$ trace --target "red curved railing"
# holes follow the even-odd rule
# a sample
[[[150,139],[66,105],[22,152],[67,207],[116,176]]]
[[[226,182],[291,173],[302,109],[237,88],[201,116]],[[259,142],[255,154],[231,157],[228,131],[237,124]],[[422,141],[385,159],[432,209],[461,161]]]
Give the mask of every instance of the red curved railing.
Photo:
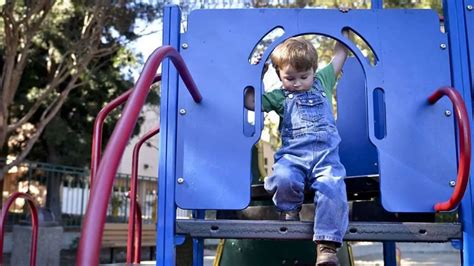
[[[453,193],[449,200],[437,203],[434,206],[435,211],[449,211],[455,208],[463,198],[469,179],[471,156],[471,136],[468,113],[467,113],[465,105],[461,95],[453,88],[449,87],[442,87],[432,94],[428,99],[429,103],[432,104],[436,103],[438,100],[444,96],[448,96],[453,104],[455,116],[459,130],[459,160],[457,180]]]
[[[111,137],[105,150],[103,158],[100,162],[97,170],[82,227],[77,259],[77,265],[83,266],[96,265],[99,263],[99,257],[100,245],[103,233],[108,201],[111,194],[114,178],[118,168],[119,163],[137,120],[140,111],[144,103],[154,76],[161,62],[166,58],[170,58],[195,102],[197,103],[201,102],[202,97],[189,72],[182,58],[176,50],[170,46],[163,46],[154,51],[147,61],[134,89],[130,96],[124,109],[122,112],[122,116],[115,127]]]
[[[92,139],[91,156],[91,161],[90,165],[91,169],[90,176],[90,182],[92,188],[93,186],[93,181],[100,161],[102,144],[102,139],[103,125],[105,120],[109,113],[120,105],[124,103],[129,97],[133,90],[133,88],[127,91],[109,103],[103,108],[101,109],[96,118],[94,123]],[[153,83],[159,82],[161,79],[161,75],[159,74],[154,77]]]
[[[35,266],[36,264],[37,245],[38,233],[38,214],[34,199],[28,194],[20,192],[14,192],[7,200],[4,205],[1,212],[0,221],[0,265],[3,265],[3,246],[4,234],[6,219],[8,215],[8,211],[10,207],[14,202],[17,198],[21,198],[25,199],[28,204],[30,208],[32,221],[32,235],[30,257],[30,266]]]
[[[92,139],[91,156],[91,172],[90,177],[91,189],[93,186],[93,181],[100,161],[102,141],[102,135],[103,125],[105,120],[109,113],[122,104],[128,99],[133,90],[134,89],[130,89],[106,105],[105,107],[101,109],[95,120]],[[140,223],[133,223],[140,227],[135,230],[139,233],[132,234],[132,239],[135,235],[136,238],[134,242],[128,243],[127,250],[134,250],[134,252],[141,252],[140,245],[141,247],[141,212],[139,204],[137,203],[137,207],[140,213],[140,218],[139,216]],[[161,81],[161,75],[158,74],[153,80],[153,84],[157,82]],[[133,244],[134,243],[138,243],[138,249],[133,249]],[[132,255],[132,256],[140,258],[140,253],[138,256]],[[134,215],[130,215],[129,217],[134,217]],[[130,237],[130,230],[129,235]]]
[[[156,127],[145,134],[135,145],[133,150],[132,161],[132,170],[131,177],[130,194],[129,192],[130,200],[130,212],[129,217],[136,217],[136,210],[135,206],[138,206],[137,197],[138,170],[139,151],[141,147],[147,140],[156,135],[160,131],[159,127]],[[136,236],[136,232],[133,230],[137,224],[135,223],[135,219],[129,219],[128,226],[127,254],[127,263],[139,263],[140,258],[138,255],[138,258],[131,253],[136,249],[133,248],[134,244],[134,240]],[[141,227],[141,221],[140,224]],[[141,230],[140,233],[141,236]]]

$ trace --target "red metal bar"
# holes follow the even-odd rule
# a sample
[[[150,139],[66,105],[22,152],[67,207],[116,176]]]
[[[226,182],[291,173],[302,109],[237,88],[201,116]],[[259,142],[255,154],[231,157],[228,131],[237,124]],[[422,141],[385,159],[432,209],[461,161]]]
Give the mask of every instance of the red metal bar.
[[[128,99],[133,90],[134,89],[130,89],[109,103],[103,108],[101,110],[96,117],[93,129],[92,143],[91,152],[91,161],[90,165],[91,169],[90,176],[90,183],[92,188],[93,182],[100,160],[102,144],[102,137],[103,125],[106,118],[109,113]]]
[[[133,90],[133,88],[127,91],[109,103],[103,108],[101,110],[96,117],[93,129],[92,143],[91,154],[91,159],[90,168],[91,166],[90,180],[91,188],[93,185],[93,181],[97,171],[100,160],[102,144],[102,137],[103,125],[105,120],[109,113],[120,105],[124,103],[129,97]],[[153,83],[161,81],[161,75],[159,74],[154,78]]]
[[[136,209],[135,224],[135,236],[134,249],[133,260],[133,264],[140,264],[141,258],[141,241],[142,235],[141,237],[142,229],[142,214],[140,205],[137,201]]]
[[[106,215],[108,201],[112,191],[113,181],[117,171],[121,158],[134,127],[141,109],[144,104],[147,95],[154,76],[161,62],[166,58],[170,58],[195,102],[200,103],[202,98],[182,58],[176,50],[170,46],[163,46],[154,51],[147,61],[134,90],[130,96],[124,109],[121,118],[115,127],[104,153],[103,159],[100,161],[96,176],[94,183],[94,188],[91,192],[87,209],[82,228],[77,260],[77,265],[81,266],[98,265],[99,259],[100,245],[102,238]]]
[[[160,131],[159,126],[147,132],[142,138],[141,137],[135,145],[133,150],[132,161],[132,167],[130,191],[129,195],[130,197],[130,212],[129,217],[136,217],[136,206],[138,206],[137,197],[138,174],[138,170],[139,152],[142,146],[147,140],[156,135]],[[133,248],[135,236],[133,235],[135,234],[134,229],[136,225],[135,223],[135,219],[129,219],[128,226],[127,254],[127,263],[132,263],[133,259],[134,261],[133,254],[134,248]]]
[[[34,199],[28,194],[20,192],[14,192],[7,200],[4,205],[1,212],[0,221],[0,265],[3,265],[3,246],[4,234],[6,219],[8,215],[8,211],[10,207],[14,202],[17,198],[21,198],[25,199],[28,204],[30,208],[32,221],[32,235],[30,257],[30,266],[35,266],[36,264],[37,247],[38,231],[38,214]]]
[[[436,103],[441,97],[448,96],[453,104],[455,116],[459,130],[459,160],[457,180],[453,193],[450,199],[444,202],[435,203],[434,208],[437,212],[442,211],[449,211],[455,208],[463,198],[469,179],[471,156],[471,135],[468,114],[462,97],[454,88],[448,87],[443,87],[439,89],[428,98],[429,103],[432,104]]]

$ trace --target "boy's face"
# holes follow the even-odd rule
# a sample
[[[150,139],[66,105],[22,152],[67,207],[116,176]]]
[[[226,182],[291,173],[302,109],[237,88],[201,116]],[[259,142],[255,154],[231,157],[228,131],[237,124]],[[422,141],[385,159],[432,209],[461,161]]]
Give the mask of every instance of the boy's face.
[[[313,67],[306,71],[296,71],[291,65],[287,65],[280,69],[280,78],[283,84],[283,88],[288,91],[293,92],[301,91],[305,91],[309,90],[312,86],[314,81],[314,72]]]

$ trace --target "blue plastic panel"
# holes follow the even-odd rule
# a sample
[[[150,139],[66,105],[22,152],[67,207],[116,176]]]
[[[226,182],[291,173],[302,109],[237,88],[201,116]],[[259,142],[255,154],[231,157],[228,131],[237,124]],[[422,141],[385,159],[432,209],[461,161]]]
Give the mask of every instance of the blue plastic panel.
[[[181,51],[205,100],[200,104],[195,104],[180,82],[178,108],[185,109],[185,114],[178,116],[178,128],[177,177],[182,177],[183,183],[176,185],[176,203],[183,209],[240,209],[246,207],[250,199],[251,174],[250,169],[251,147],[258,139],[262,120],[257,118],[255,136],[244,136],[243,93],[245,87],[250,86],[261,92],[261,76],[263,60],[259,65],[249,65],[248,58],[254,47],[264,35],[277,26],[281,26],[286,33],[274,42],[264,54],[265,59],[274,47],[288,37],[309,33],[324,34],[343,41],[360,58],[364,57],[353,44],[342,37],[341,31],[346,25],[355,30],[370,44],[380,61],[374,68],[364,60],[360,61],[366,76],[367,117],[370,140],[377,146],[383,205],[390,211],[431,211],[435,202],[447,200],[452,190],[448,182],[456,176],[456,163],[453,118],[444,116],[445,110],[452,108],[445,98],[434,106],[428,106],[426,98],[439,87],[450,84],[450,78],[447,51],[440,49],[440,44],[446,42],[446,36],[440,33],[437,14],[428,10],[355,10],[345,14],[335,10],[294,9],[246,9],[242,10],[198,10],[191,13],[188,22],[188,31],[182,34],[181,43],[188,45]],[[382,140],[374,137],[373,90],[380,87],[384,92],[386,116],[386,135]],[[354,147],[352,156],[359,156],[361,151]]]
[[[378,149],[381,182],[382,204],[389,211],[433,211],[433,206],[436,202],[448,200],[452,192],[449,181],[456,178],[456,155],[453,117],[444,115],[446,110],[453,111],[449,100],[445,98],[432,107],[425,100],[439,87],[451,84],[448,60],[448,50],[442,50],[440,44],[447,44],[446,36],[440,33],[438,17],[434,12],[408,11],[386,12],[384,16],[379,16],[379,27],[382,34],[380,60],[384,68],[382,88],[385,92],[386,128],[387,136],[381,140],[374,137],[374,132],[370,132],[371,139]],[[372,107],[369,103],[369,125],[373,120]],[[368,93],[373,91],[369,86]],[[372,95],[368,95],[369,102]]]
[[[378,160],[376,147],[370,142],[368,132],[367,107],[365,76],[362,66],[354,57],[348,58],[343,68],[343,74],[337,84],[337,126],[342,140],[339,146],[339,152],[341,160],[346,169],[347,177],[374,175],[378,175]]]

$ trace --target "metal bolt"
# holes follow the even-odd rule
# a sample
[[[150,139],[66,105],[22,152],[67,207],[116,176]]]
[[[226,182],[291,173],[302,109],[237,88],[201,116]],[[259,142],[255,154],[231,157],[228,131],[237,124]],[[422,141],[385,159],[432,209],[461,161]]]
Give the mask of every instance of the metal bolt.
[[[186,49],[190,46],[186,43],[183,43],[182,46],[183,49]]]
[[[184,182],[184,178],[181,177],[177,179],[177,183],[179,184],[183,184]]]
[[[449,184],[451,187],[455,187],[456,183],[456,181],[452,180],[449,182]]]
[[[446,50],[447,46],[445,43],[441,43],[443,44],[440,44],[440,48],[444,50],[445,48]]]
[[[186,110],[183,108],[182,107],[179,111],[180,116],[181,115],[185,115],[186,114]]]
[[[452,112],[450,110],[446,110],[445,112],[445,116],[447,116],[448,117],[452,115]]]
[[[467,7],[466,7],[468,11],[472,11],[474,9],[473,5],[467,5]]]

